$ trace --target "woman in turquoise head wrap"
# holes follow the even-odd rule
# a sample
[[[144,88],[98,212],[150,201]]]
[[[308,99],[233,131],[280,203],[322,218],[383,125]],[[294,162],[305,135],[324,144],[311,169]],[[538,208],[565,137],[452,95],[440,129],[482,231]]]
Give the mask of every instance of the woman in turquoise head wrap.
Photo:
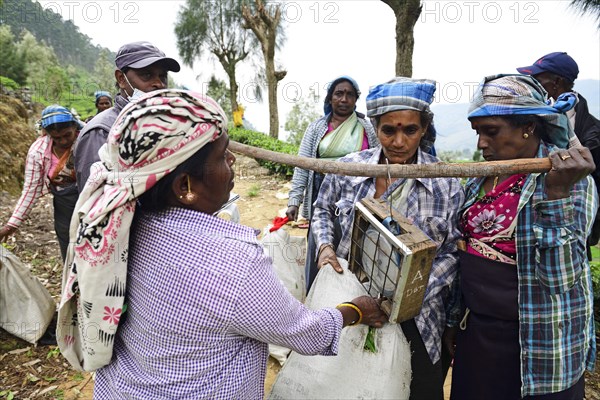
[[[364,115],[356,111],[356,103],[361,94],[357,82],[349,76],[340,76],[329,84],[324,103],[324,115],[308,125],[302,138],[298,155],[305,157],[335,160],[348,154],[375,147],[379,144],[376,133],[371,124]],[[313,205],[325,175],[300,168],[295,168],[286,213],[287,218],[291,221],[295,221],[301,215],[308,220],[312,218]],[[316,262],[316,250],[311,230],[308,231],[308,239],[306,265],[307,285],[307,292],[317,271]]]
[[[590,150],[578,144],[564,112],[574,105],[574,97],[569,93],[559,97],[553,106],[547,105],[547,93],[535,79],[522,75],[498,75],[485,78],[474,95],[468,117],[478,136],[478,147],[487,161],[550,157],[552,168],[546,173],[503,175],[470,179],[466,185],[466,201],[459,215],[465,246],[460,252],[459,278],[462,307],[448,323],[460,327],[456,340],[451,399],[582,399],[584,392],[583,370],[593,368],[596,351],[592,308],[593,304],[590,269],[586,254],[586,238],[592,226],[598,203],[596,190],[589,174],[595,169]],[[446,343],[452,351],[452,340]]]
[[[110,108],[113,106],[113,100],[111,94],[107,91],[97,91],[94,93],[95,99],[95,106],[97,110],[97,114],[101,113],[101,112]],[[86,123],[90,121],[94,116],[91,116],[86,119]]]

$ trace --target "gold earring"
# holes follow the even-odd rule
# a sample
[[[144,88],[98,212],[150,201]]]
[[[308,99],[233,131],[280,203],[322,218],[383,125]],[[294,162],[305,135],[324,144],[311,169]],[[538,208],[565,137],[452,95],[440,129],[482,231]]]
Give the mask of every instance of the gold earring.
[[[522,135],[524,139],[528,139],[529,135],[529,134],[528,132],[524,132],[526,133],[522,133],[524,134]]]
[[[196,201],[197,197],[195,193],[191,191],[191,185],[189,176],[187,176],[187,193],[184,195],[180,195],[179,198],[181,200],[185,198],[186,202],[187,202],[191,203]]]

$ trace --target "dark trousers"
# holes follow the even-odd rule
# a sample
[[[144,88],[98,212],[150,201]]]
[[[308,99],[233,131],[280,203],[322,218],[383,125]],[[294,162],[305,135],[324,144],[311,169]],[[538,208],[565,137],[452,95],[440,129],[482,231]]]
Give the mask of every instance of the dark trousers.
[[[411,358],[412,378],[410,388],[410,400],[443,400],[444,396],[443,394],[444,374],[442,366],[442,360],[438,360],[435,364],[432,363],[417,327],[413,318],[400,324],[405,336],[409,343],[411,351]]]
[[[317,250],[315,241],[312,232],[312,224],[309,228],[307,235],[307,251],[305,263],[305,271],[306,289],[306,293],[308,293],[313,282],[318,272],[317,261]]]
[[[581,400],[584,398],[585,386],[585,381],[583,375],[576,384],[569,388],[565,390],[560,392],[542,395],[534,396],[527,396],[522,399],[525,400]]]
[[[521,351],[519,339],[518,296],[517,270],[514,266],[459,251],[461,288],[464,302],[470,311],[463,321],[464,327],[457,334],[451,393],[451,400],[521,400]],[[582,377],[579,382],[567,390],[557,393],[524,397],[530,400],[582,400],[584,390],[584,381]]]
[[[76,185],[73,185],[59,190],[51,185],[51,191],[53,195],[54,217],[54,226],[60,248],[62,260],[64,263],[69,243],[70,222],[78,197],[78,193]]]

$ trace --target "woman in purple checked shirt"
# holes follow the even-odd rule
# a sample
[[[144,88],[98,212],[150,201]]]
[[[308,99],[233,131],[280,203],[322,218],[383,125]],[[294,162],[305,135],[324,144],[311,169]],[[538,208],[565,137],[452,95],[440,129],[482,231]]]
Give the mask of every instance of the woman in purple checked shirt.
[[[173,89],[153,92],[126,106],[118,118],[101,153],[103,180],[97,187],[86,186],[77,205],[78,226],[73,230],[76,241],[67,259],[57,336],[62,353],[76,369],[97,370],[94,398],[102,399],[135,398],[149,399],[188,398],[261,399],[264,395],[264,381],[268,354],[267,343],[283,345],[303,354],[336,355],[341,328],[359,323],[381,327],[386,319],[376,300],[365,295],[331,309],[309,310],[290,295],[277,278],[252,229],[213,216],[228,199],[233,185],[235,156],[228,150],[227,121],[223,111],[212,99],[186,91]],[[118,179],[130,175],[136,179]]]

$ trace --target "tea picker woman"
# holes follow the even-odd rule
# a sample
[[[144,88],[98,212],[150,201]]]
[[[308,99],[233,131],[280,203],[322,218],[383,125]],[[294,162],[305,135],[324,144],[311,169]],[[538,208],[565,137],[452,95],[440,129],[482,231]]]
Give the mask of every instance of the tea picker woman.
[[[270,260],[256,239],[255,230],[213,216],[228,200],[233,185],[235,156],[228,150],[227,121],[222,109],[209,97],[182,90],[171,89],[152,92],[127,105],[119,116],[100,155],[101,179],[87,184],[81,195],[71,230],[75,243],[70,249],[65,267],[57,337],[62,354],[76,369],[97,370],[94,397],[101,399],[137,398],[184,398],[261,399],[264,395],[264,382],[269,343],[286,346],[304,354],[335,355],[342,327],[359,323],[381,327],[386,318],[375,299],[363,296],[334,308],[311,311],[291,296],[276,276]]]
[[[54,218],[54,227],[60,247],[62,260],[64,260],[69,242],[69,229],[72,213],[78,197],[72,151],[72,146],[83,124],[67,109],[59,105],[50,105],[43,110],[40,123],[42,130],[42,135],[33,143],[29,149],[25,166],[25,178],[21,196],[18,200],[12,215],[6,225],[0,229],[0,241],[4,240],[18,229],[28,216],[38,199],[49,192],[53,194]]]
[[[444,178],[392,179],[326,175],[315,203],[312,222],[314,237],[318,249],[317,264],[320,268],[330,263],[336,271],[343,273],[336,257],[347,259],[350,251],[354,206],[357,201],[367,197],[379,198],[389,201],[398,212],[412,220],[414,224],[428,235],[438,245],[426,290],[421,312],[413,319],[402,323],[401,327],[411,346],[411,364],[413,375],[410,390],[412,399],[443,399],[443,385],[445,373],[442,363],[441,337],[445,328],[447,300],[457,269],[457,240],[460,236],[457,212],[465,198],[459,181],[454,178]],[[375,127],[380,145],[340,159],[341,162],[358,162],[368,164],[422,164],[438,162],[437,158],[428,153],[433,145],[435,134],[430,106],[435,90],[435,81],[399,77],[371,89],[367,97],[367,114]],[[335,246],[335,226],[341,227],[341,240]]]

